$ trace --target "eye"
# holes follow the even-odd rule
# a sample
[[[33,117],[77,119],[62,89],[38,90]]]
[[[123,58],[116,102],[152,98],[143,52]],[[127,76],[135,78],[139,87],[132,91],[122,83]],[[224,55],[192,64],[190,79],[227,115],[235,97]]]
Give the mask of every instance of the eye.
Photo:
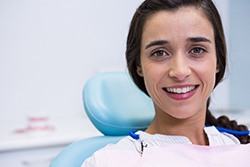
[[[190,53],[196,55],[202,54],[202,53],[206,52],[206,50],[200,47],[196,47],[192,49],[191,49]]]
[[[163,50],[158,50],[154,52],[150,55],[157,58],[158,58],[166,56],[168,56],[168,53]]]

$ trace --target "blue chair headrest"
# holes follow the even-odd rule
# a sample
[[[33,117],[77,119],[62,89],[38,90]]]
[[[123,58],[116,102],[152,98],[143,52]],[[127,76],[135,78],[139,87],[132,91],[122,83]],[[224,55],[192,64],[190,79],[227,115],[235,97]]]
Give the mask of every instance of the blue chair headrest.
[[[154,116],[153,104],[150,98],[137,88],[133,83],[130,78],[128,74],[124,72],[109,72],[98,74],[91,78],[87,81],[84,87],[83,94],[83,102],[85,110],[88,116],[97,129],[105,135],[127,135],[131,131],[143,130],[147,128]]]

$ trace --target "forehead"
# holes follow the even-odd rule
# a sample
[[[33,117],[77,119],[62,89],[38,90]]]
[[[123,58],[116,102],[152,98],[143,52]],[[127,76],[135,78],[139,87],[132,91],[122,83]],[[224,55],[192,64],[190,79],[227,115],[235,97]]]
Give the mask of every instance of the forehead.
[[[192,7],[181,7],[181,8],[174,10],[162,10],[155,13],[149,16],[143,27],[142,40],[146,38],[147,37],[153,36],[157,36],[160,38],[161,36],[172,35],[178,35],[178,36],[182,35],[183,37],[188,35],[189,36],[205,35],[206,36],[214,36],[213,27],[212,25],[202,10],[203,9]]]

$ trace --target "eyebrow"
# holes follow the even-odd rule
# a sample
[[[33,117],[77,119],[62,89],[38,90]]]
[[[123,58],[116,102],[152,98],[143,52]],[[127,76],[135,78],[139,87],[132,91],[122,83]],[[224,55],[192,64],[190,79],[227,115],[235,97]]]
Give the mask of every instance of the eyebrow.
[[[151,47],[161,45],[167,44],[170,43],[166,40],[156,40],[151,42],[147,45],[146,45],[145,49],[147,49]]]
[[[210,40],[204,37],[191,37],[187,39],[187,41],[196,42],[207,42],[212,43]]]
[[[160,45],[164,45],[169,43],[169,41],[165,40],[156,40],[151,42],[147,45],[146,45],[145,49],[147,49],[151,47]],[[188,41],[195,42],[207,42],[212,43],[210,40],[204,37],[190,37],[186,40]]]

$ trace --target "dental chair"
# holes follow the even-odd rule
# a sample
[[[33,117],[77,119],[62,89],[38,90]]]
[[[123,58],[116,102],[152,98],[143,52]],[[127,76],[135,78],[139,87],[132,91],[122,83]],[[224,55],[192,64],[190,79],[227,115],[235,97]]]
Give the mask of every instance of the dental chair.
[[[50,167],[80,167],[82,163],[96,151],[108,144],[115,143],[123,137],[128,135],[130,131],[137,131],[146,129],[150,123],[154,115],[153,105],[151,99],[142,92],[135,86],[126,72],[108,72],[104,73],[99,73],[88,80],[85,85],[83,91],[83,103],[85,111],[87,115],[93,124],[103,135],[84,139],[74,142],[65,148],[51,161]]]

